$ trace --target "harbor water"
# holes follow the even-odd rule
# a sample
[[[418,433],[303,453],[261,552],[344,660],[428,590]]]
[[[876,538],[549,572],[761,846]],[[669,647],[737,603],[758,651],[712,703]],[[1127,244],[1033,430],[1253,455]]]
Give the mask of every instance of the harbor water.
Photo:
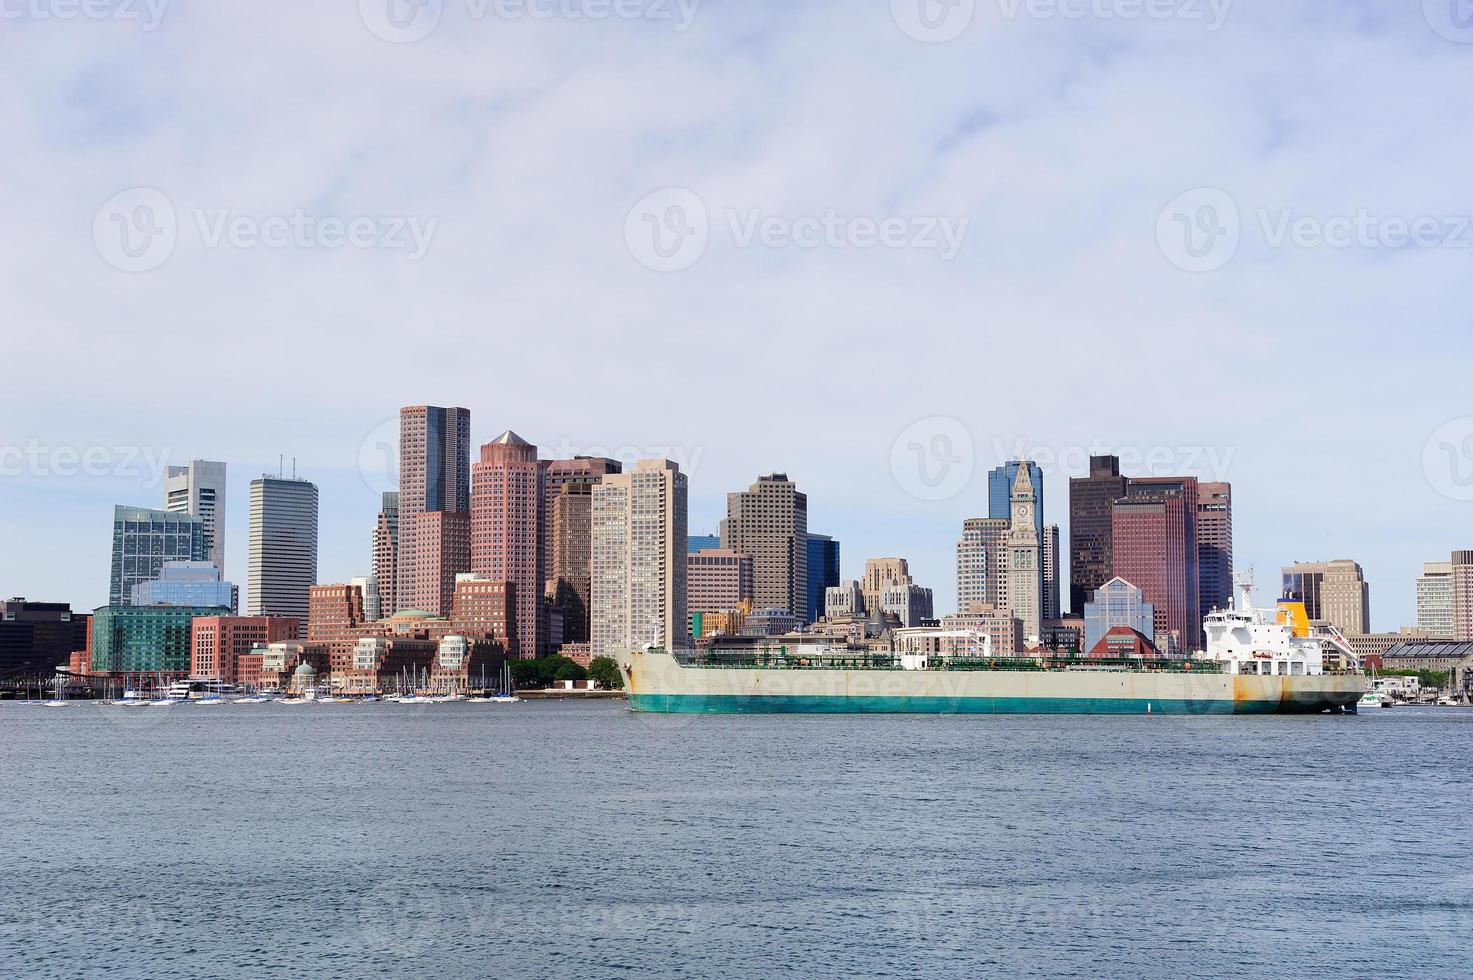
[[[1473,710],[1401,708],[1341,717],[775,716],[634,715],[618,702],[499,705],[281,704],[126,708],[83,703],[55,709],[1,702],[0,960],[8,977],[496,976],[753,977],[865,976],[1316,977],[1468,976],[1473,970],[1473,874],[1466,859],[1470,814],[1462,763],[1473,751]]]

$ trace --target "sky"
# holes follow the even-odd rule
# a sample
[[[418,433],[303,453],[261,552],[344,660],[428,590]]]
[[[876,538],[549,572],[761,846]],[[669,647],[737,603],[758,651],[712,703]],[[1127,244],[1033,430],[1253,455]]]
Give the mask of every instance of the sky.
[[[841,0],[814,3],[696,0],[338,0],[332,3],[0,0],[1,202],[0,593],[93,607],[106,601],[112,505],[162,503],[161,466],[200,457],[230,464],[225,574],[244,587],[248,481],[283,464],[321,486],[320,581],[363,575],[401,404],[466,405],[477,444],[511,428],[550,454],[672,457],[690,476],[690,532],[715,531],[729,493],[774,470],[788,473],[809,496],[809,528],[841,539],[845,577],[858,577],[866,557],[904,555],[943,613],[955,607],[954,548],[964,518],[986,515],[986,469],[1022,453],[1045,464],[1045,519],[1067,526],[1067,476],[1082,474],[1089,451],[1121,453],[1127,474],[1184,473],[1234,484],[1237,561],[1271,594],[1283,563],[1353,557],[1370,579],[1374,630],[1411,625],[1420,564],[1473,544],[1473,401],[1469,398],[1473,126],[1473,13],[1462,0],[1380,3],[1178,0]]]

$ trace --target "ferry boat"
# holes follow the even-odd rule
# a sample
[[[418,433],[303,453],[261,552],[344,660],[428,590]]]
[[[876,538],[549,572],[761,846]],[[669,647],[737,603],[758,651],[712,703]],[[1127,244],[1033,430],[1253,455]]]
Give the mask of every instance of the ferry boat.
[[[651,645],[618,658],[631,710],[639,712],[753,713],[770,712],[1223,714],[1232,713],[1303,713],[1353,711],[1366,689],[1366,678],[1344,638],[1331,630],[1312,630],[1300,604],[1281,602],[1276,610],[1253,610],[1247,586],[1244,601],[1205,617],[1206,652],[1183,658],[1097,659],[1051,653],[991,655],[985,634],[966,653],[913,655],[834,652],[802,653],[783,647],[768,651],[719,654],[673,653]]]

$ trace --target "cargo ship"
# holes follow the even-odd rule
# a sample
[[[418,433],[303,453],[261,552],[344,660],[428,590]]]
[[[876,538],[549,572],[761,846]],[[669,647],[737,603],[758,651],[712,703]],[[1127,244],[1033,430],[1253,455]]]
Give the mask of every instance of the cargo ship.
[[[1275,610],[1254,610],[1246,599],[1205,617],[1206,651],[1187,657],[1096,658],[1052,653],[991,655],[987,636],[979,634],[950,653],[880,654],[842,650],[807,650],[786,646],[733,653],[674,653],[651,645],[618,658],[631,711],[675,713],[986,713],[1211,714],[1353,712],[1366,689],[1366,679],[1347,643],[1334,630],[1312,629],[1300,604],[1282,601]]]

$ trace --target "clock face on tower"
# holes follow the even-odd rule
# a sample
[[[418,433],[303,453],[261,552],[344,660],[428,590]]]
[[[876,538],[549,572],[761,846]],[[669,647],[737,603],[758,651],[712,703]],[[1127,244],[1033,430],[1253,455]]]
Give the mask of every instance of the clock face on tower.
[[[1014,517],[1021,519],[1026,515],[1026,505],[1022,504],[1015,504],[1013,509]]]

